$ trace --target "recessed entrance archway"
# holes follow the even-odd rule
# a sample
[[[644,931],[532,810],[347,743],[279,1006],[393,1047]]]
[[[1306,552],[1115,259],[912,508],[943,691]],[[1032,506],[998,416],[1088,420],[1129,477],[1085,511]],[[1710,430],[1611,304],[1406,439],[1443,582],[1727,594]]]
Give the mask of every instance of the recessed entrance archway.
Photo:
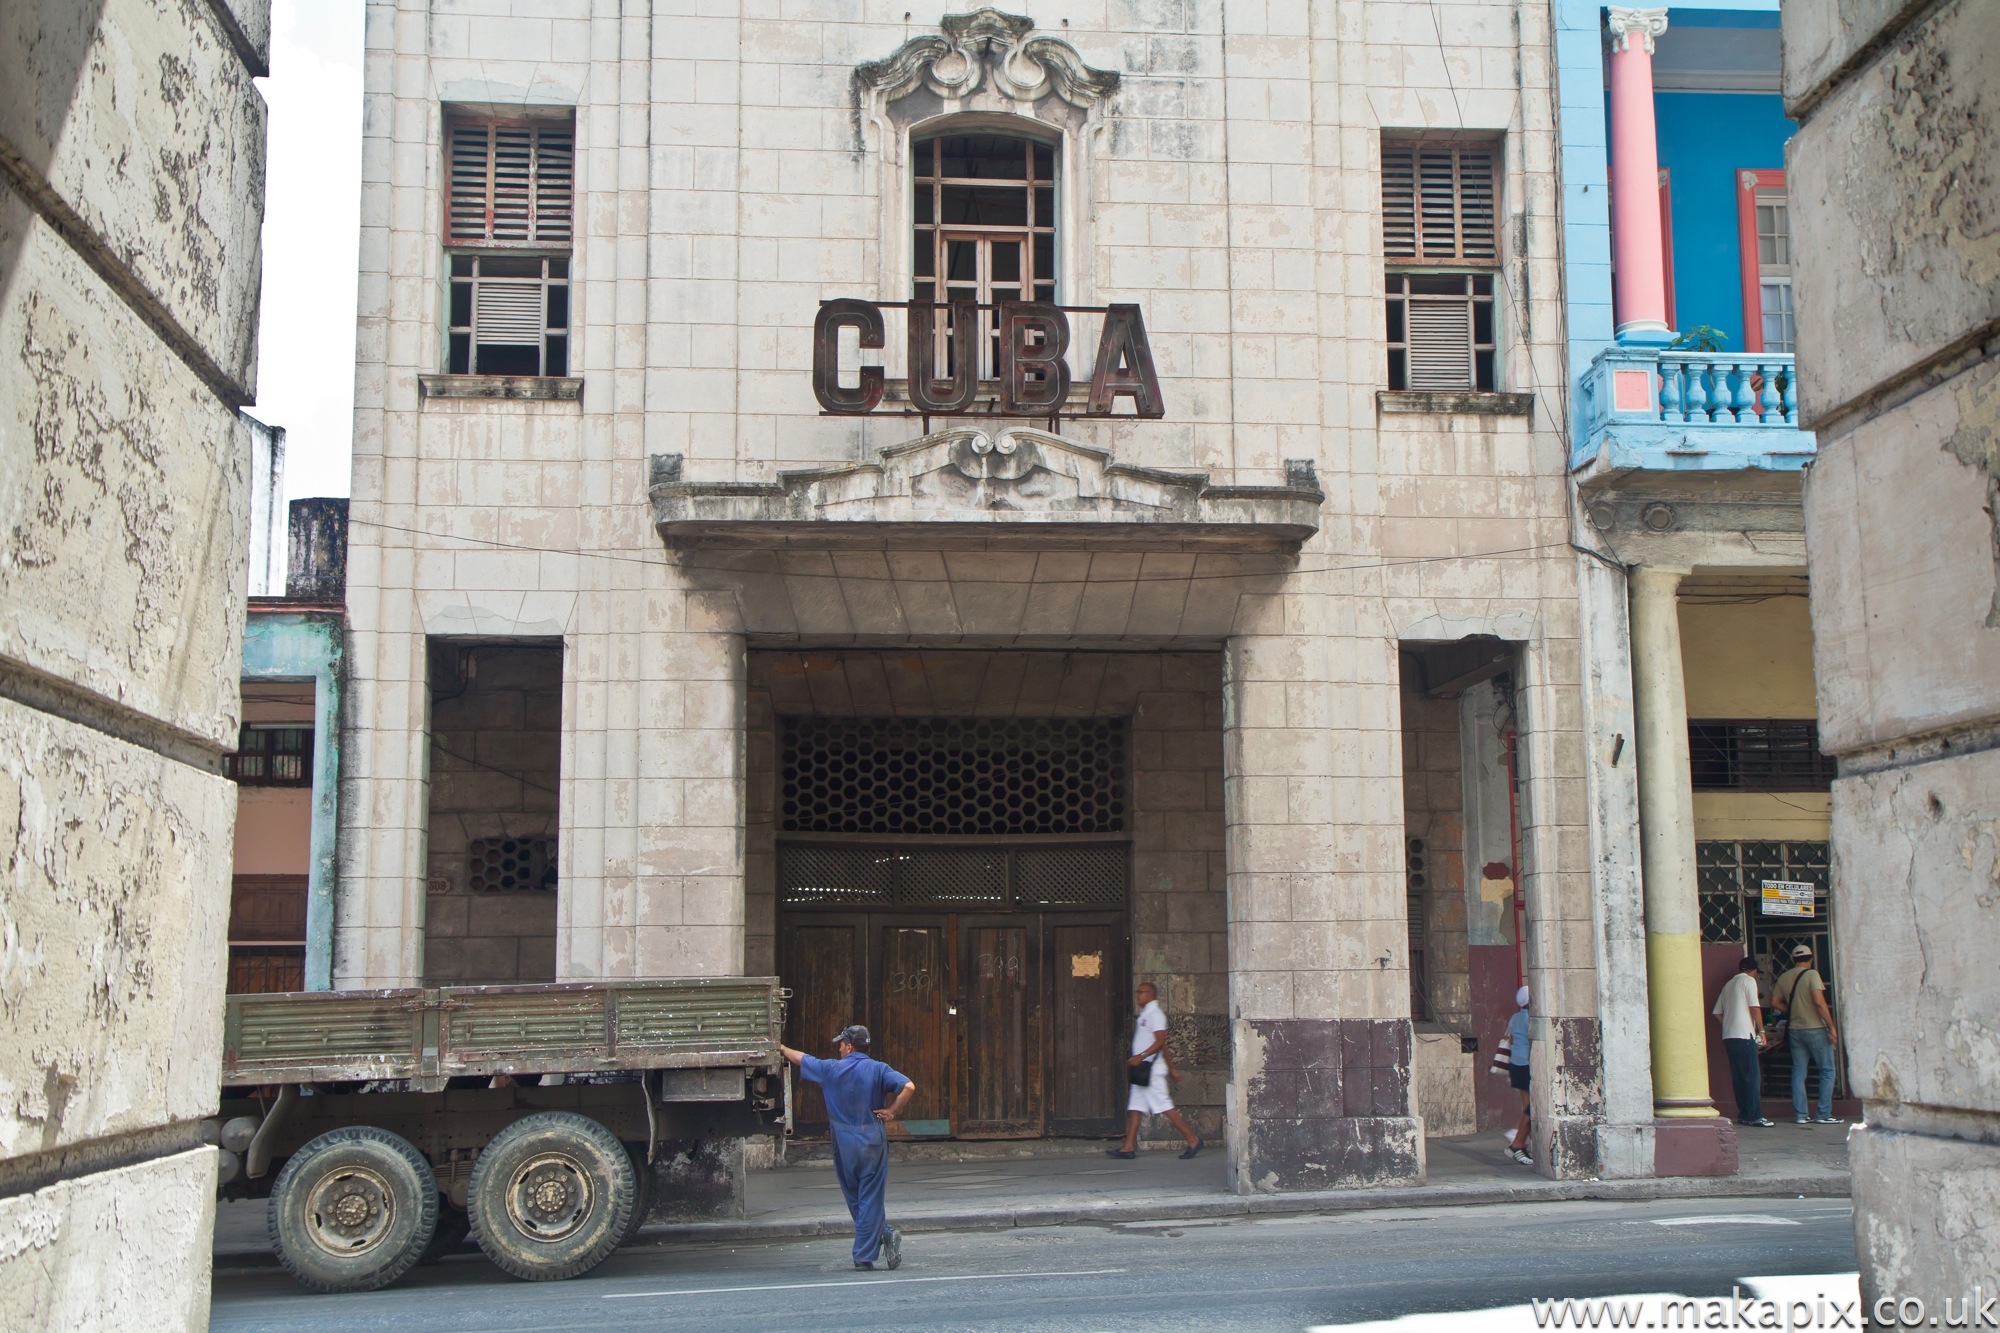
[[[753,651],[750,656],[749,951],[767,955],[793,995],[787,1024],[795,1046],[820,1052],[847,1021],[872,1028],[879,1056],[916,1080],[920,1093],[898,1129],[913,1137],[1014,1138],[1115,1135],[1123,1118],[1130,987],[1141,978],[1158,985],[1174,1025],[1179,1099],[1205,1132],[1220,1133],[1228,1057],[1221,791],[1220,653],[844,649],[815,652]],[[795,1093],[795,1120],[802,1135],[823,1131],[825,1111],[810,1088]]]

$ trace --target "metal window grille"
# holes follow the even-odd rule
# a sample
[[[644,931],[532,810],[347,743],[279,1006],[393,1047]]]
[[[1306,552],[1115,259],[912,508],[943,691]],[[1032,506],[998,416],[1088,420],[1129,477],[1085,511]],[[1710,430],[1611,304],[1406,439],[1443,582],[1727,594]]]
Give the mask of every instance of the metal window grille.
[[[473,839],[468,846],[467,888],[475,892],[553,891],[557,886],[557,840],[553,837]]]
[[[1382,147],[1384,252],[1387,259],[1415,264],[1497,265],[1497,144],[1399,143],[1386,141]]]
[[[940,136],[912,144],[914,237],[913,248],[913,299],[943,304],[956,300],[991,306],[1004,301],[1055,300],[1056,262],[1056,159],[1053,145],[1019,137],[989,134]],[[980,311],[985,361],[979,373],[988,380],[998,374],[997,311]],[[941,310],[938,319],[938,365],[951,373],[948,316]]]
[[[450,257],[449,374],[560,376],[568,375],[569,307],[569,259],[562,257],[531,255],[457,254]]]
[[[311,727],[279,726],[247,724],[240,729],[238,751],[225,759],[225,773],[240,784],[251,786],[308,787],[312,784],[314,733]]]
[[[567,249],[573,240],[574,168],[574,132],[569,123],[486,121],[455,121],[448,127],[449,179],[446,232],[448,245],[509,247],[556,246]]]
[[[938,834],[1030,834],[1123,832],[1126,818],[1126,725],[1123,719],[786,718],[781,723],[781,830],[789,832]]]
[[[1128,900],[1128,848],[1122,843],[1010,848],[872,848],[809,843],[781,843],[778,850],[779,897],[787,907],[968,910],[1049,907],[1123,907]]]
[[[1815,720],[1760,719],[1756,720],[1695,720],[1688,723],[1692,782],[1694,790],[1794,792],[1829,791],[1835,772],[1835,761],[1820,752]]]
[[[1830,885],[1829,844],[1817,841],[1786,842],[1763,840],[1741,841],[1718,840],[1697,842],[1697,873],[1702,940],[1711,944],[1743,944],[1749,940],[1749,918],[1756,913],[1764,879],[1813,884],[1816,896],[1824,901]],[[1823,908],[1819,920],[1826,920]]]
[[[1494,280],[1492,273],[1390,272],[1385,279],[1390,390],[1425,392],[1491,392],[1497,389]]]

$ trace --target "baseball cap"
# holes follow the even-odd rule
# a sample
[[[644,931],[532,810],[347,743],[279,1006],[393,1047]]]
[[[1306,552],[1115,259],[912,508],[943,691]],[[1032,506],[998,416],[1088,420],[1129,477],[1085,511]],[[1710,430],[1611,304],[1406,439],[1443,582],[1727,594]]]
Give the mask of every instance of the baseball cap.
[[[1812,957],[1814,951],[1809,945],[1801,943],[1792,950],[1791,955],[1792,959],[1808,958]]]
[[[850,1043],[858,1049],[868,1049],[871,1040],[869,1031],[864,1025],[854,1024],[846,1027],[837,1035],[834,1041],[835,1047],[844,1042]]]

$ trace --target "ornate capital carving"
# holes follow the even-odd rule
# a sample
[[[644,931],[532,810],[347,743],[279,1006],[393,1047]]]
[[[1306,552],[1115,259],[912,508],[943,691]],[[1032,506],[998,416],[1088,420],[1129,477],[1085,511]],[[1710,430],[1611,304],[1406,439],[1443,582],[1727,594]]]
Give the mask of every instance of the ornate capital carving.
[[[1089,67],[1067,42],[1048,36],[1030,37],[1033,19],[986,8],[967,14],[947,15],[940,24],[942,36],[928,35],[912,39],[887,58],[858,66],[854,76],[857,86],[889,103],[924,86],[944,98],[962,100],[977,92],[990,76],[994,89],[1011,100],[1033,103],[1051,94],[1088,111],[1106,99],[1118,87],[1118,73]]]
[[[1655,39],[1668,29],[1668,12],[1667,8],[1642,8],[1607,5],[1608,24],[1614,53],[1626,51],[1636,37],[1642,44],[1642,49],[1649,55],[1655,51]]]

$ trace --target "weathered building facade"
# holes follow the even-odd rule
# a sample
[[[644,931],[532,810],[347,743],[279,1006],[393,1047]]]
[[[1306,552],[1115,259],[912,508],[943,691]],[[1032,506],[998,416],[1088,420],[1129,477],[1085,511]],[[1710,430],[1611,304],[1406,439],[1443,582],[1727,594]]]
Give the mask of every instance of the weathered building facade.
[[[1800,250],[1821,257],[1799,288],[1800,413],[1824,442],[1805,492],[1823,744],[1840,761],[1831,804],[1838,928],[1848,976],[1847,1061],[1868,1121],[1850,1138],[1863,1299],[1872,1312],[1882,1297],[1958,1301],[2000,1270],[2000,988],[1993,967],[2000,804],[2000,588],[1996,588],[1996,491],[2000,480],[2000,234],[2000,180],[1992,168],[2000,143],[2000,28],[1987,4],[1837,6],[1813,0],[1785,7],[1785,98],[1801,127],[1787,157],[1800,202],[1792,222]]]
[[[793,1040],[814,1048],[855,1015],[925,1090],[909,1132],[982,1137],[1101,1132],[1123,1109],[1117,1070],[1132,982],[1154,981],[1173,1017],[1184,1102],[1227,1146],[1240,1190],[1418,1178],[1426,1123],[1460,1131],[1507,1114],[1507,1083],[1483,1070],[1518,983],[1534,987],[1537,1162],[1559,1176],[1655,1170],[1637,867],[1591,853],[1606,813],[1597,766],[1634,762],[1588,728],[1568,462],[1550,14],[1541,4],[1118,4],[979,11],[586,5],[520,18],[504,3],[370,5],[343,837],[330,966],[334,986],[776,972],[795,990]],[[1067,395],[1048,357],[1068,327]]]
[[[217,1106],[234,790],[221,771],[236,742],[251,471],[250,426],[236,411],[254,392],[265,120],[253,77],[264,72],[267,20],[263,0],[50,2],[0,9],[0,550],[0,1324],[8,1328],[205,1327],[217,1157],[199,1127]]]

